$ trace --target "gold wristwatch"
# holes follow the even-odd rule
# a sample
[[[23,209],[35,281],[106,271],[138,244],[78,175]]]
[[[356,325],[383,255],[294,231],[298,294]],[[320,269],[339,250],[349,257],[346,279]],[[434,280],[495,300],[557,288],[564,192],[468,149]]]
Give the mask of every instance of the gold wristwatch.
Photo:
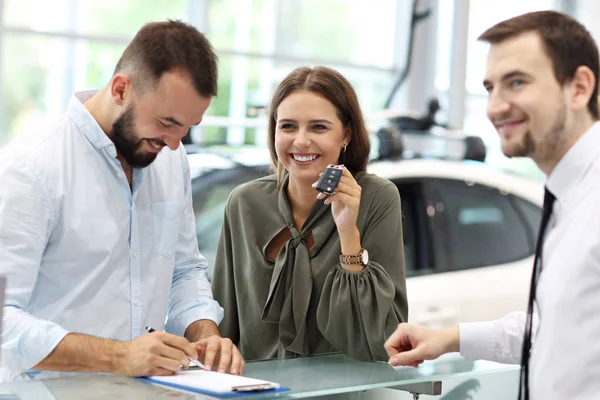
[[[369,259],[368,251],[362,247],[358,255],[345,255],[340,253],[339,259],[340,263],[350,265],[358,265],[367,266]]]

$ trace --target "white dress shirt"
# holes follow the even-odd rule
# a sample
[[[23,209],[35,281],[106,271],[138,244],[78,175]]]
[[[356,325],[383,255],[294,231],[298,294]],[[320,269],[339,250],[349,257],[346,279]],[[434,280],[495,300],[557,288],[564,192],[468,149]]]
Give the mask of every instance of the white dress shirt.
[[[120,340],[129,340],[144,334],[146,325],[182,336],[190,323],[200,319],[209,319],[219,323],[224,312],[214,299],[206,275],[207,262],[198,251],[192,201],[189,167],[183,145],[174,151],[164,148],[148,168],[134,169],[131,189],[117,156],[115,147],[82,103],[95,92],[81,92],[73,97],[65,114],[54,126],[39,134],[29,135],[6,146],[0,154],[0,274],[8,277],[1,342],[0,381],[31,377],[44,378],[60,376],[65,373],[29,370],[48,355],[67,333],[73,332]]]
[[[548,177],[547,188],[557,197],[543,248],[542,270],[537,290],[537,313],[534,324],[530,374],[530,398],[538,400],[565,400],[600,399],[600,123],[596,122],[568,151]],[[525,323],[525,312],[515,312],[495,321],[460,325],[460,351],[463,356],[473,359],[485,359],[509,363],[520,363]]]

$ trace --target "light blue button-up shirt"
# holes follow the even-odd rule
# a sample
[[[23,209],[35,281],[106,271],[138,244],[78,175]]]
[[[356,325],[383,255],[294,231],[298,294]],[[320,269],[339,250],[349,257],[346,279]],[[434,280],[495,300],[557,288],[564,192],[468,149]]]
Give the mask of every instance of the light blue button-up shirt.
[[[209,319],[219,323],[224,312],[214,299],[206,275],[207,261],[198,251],[192,201],[189,167],[183,146],[174,152],[165,147],[148,168],[134,169],[131,189],[117,156],[115,147],[82,103],[94,92],[81,92],[73,97],[65,114],[54,126],[40,133],[21,138],[0,150],[0,273],[8,278],[2,332],[0,381],[29,376],[39,378],[56,377],[61,373],[29,370],[48,355],[67,333],[74,332],[119,340],[129,340],[144,334],[146,325],[180,335],[196,320]]]

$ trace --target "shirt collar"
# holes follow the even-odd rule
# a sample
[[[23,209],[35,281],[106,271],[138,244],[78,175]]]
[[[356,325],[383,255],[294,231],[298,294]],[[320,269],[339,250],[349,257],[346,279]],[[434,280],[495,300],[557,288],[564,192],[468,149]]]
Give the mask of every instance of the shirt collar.
[[[99,91],[96,90],[90,90],[73,93],[67,109],[67,113],[77,126],[81,132],[93,146],[99,149],[109,147],[108,150],[113,157],[117,157],[116,149],[113,143],[107,135],[102,129],[96,120],[86,108],[83,103],[89,99]]]
[[[546,185],[549,191],[556,197],[559,202],[566,204],[571,196],[576,195],[575,190],[595,159],[600,155],[600,122],[595,122],[576,142],[561,159],[548,177]]]

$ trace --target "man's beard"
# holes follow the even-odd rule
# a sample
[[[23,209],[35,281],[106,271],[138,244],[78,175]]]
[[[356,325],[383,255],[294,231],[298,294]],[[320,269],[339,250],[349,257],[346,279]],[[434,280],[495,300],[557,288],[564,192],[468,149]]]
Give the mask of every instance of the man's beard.
[[[563,101],[556,113],[551,125],[541,139],[541,142],[536,143],[530,130],[526,131],[521,142],[517,148],[504,150],[504,154],[509,158],[516,157],[531,157],[535,162],[544,161],[553,158],[563,145],[566,138],[565,126],[567,111],[566,105]]]
[[[158,153],[144,151],[143,147],[145,142],[137,137],[135,130],[135,118],[133,106],[129,106],[114,122],[112,126],[112,132],[110,137],[114,144],[118,153],[131,167],[138,168],[144,168],[151,164],[156,158]]]

